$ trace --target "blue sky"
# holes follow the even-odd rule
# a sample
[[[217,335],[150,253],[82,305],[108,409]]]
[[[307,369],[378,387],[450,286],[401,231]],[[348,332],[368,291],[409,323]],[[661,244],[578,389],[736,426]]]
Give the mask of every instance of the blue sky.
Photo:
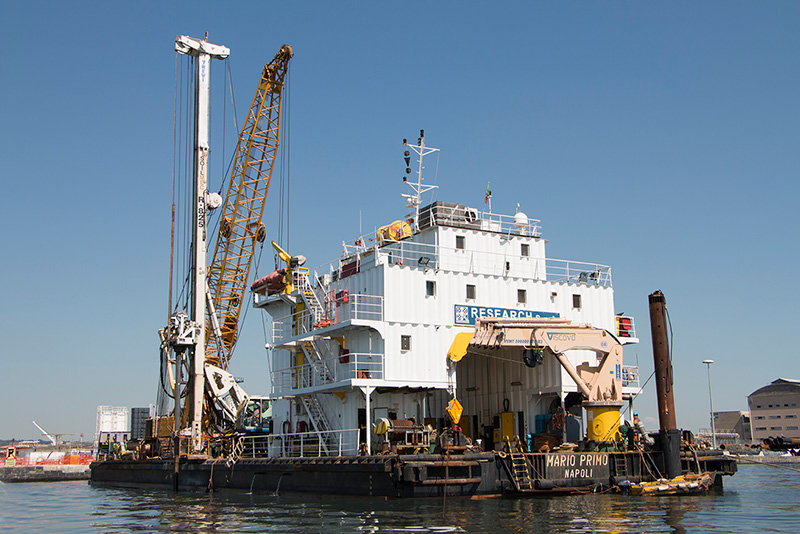
[[[428,144],[440,148],[436,199],[481,206],[487,181],[492,181],[494,211],[512,214],[518,202],[529,216],[541,219],[550,257],[612,265],[617,310],[636,317],[642,344],[625,354],[629,364],[638,356],[645,377],[652,371],[647,295],[658,288],[665,292],[673,327],[678,425],[692,430],[709,426],[705,359],[711,358],[715,410],[746,409],[746,395],[778,377],[800,378],[798,343],[798,158],[800,142],[800,5],[793,2],[677,2],[666,4],[627,2],[404,2],[216,2],[212,3],[2,2],[0,20],[5,49],[0,58],[0,161],[4,194],[0,303],[3,378],[0,438],[38,438],[32,419],[51,432],[92,435],[97,404],[141,406],[155,401],[159,329],[166,322],[176,34],[186,34],[228,46],[240,124],[263,66],[286,42],[295,48],[291,69],[291,191],[290,248],[316,266],[336,258],[341,242],[403,214],[401,140],[425,129]],[[231,367],[251,393],[266,393],[264,338],[258,315],[251,313]],[[222,62],[213,63],[212,187],[217,187],[236,139],[229,115],[222,151]],[[639,413],[656,420],[653,381],[637,403]],[[266,219],[270,240],[277,235],[277,195],[270,195]]]

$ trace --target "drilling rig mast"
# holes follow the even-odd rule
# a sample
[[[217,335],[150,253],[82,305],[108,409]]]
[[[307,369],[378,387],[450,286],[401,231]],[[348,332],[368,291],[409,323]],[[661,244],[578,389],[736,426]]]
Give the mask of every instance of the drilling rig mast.
[[[239,318],[256,242],[263,242],[267,231],[261,221],[280,136],[281,104],[291,47],[284,45],[272,61],[265,66],[252,104],[237,144],[235,163],[225,200],[212,264],[208,268],[206,259],[207,211],[222,204],[218,194],[207,192],[208,146],[208,99],[211,58],[223,59],[229,55],[228,48],[180,35],[176,40],[176,51],[194,57],[196,66],[195,99],[194,225],[189,314],[179,311],[171,315],[168,327],[160,331],[162,342],[162,358],[167,362],[175,405],[173,423],[175,436],[191,436],[190,453],[202,453],[206,436],[232,430],[237,411],[247,398],[227,370],[239,328]],[[184,383],[181,377],[184,367],[189,375]]]

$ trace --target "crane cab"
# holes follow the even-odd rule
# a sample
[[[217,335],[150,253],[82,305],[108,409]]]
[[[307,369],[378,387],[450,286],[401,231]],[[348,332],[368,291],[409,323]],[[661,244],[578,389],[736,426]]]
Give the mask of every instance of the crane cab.
[[[237,416],[236,427],[237,432],[252,434],[270,434],[272,431],[272,407],[270,402],[267,397],[253,396],[247,399]]]

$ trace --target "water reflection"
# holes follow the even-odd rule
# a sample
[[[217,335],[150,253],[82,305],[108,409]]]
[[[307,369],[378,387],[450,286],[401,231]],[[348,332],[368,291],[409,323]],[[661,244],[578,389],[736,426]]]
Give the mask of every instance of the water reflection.
[[[436,533],[440,532],[499,533],[561,532],[592,533],[724,532],[728,533],[775,532],[796,533],[800,518],[800,473],[783,472],[761,466],[742,466],[739,475],[725,480],[725,491],[702,496],[672,496],[638,497],[615,495],[580,495],[552,498],[461,500],[457,499],[403,500],[386,500],[329,496],[285,495],[234,493],[180,493],[91,487],[81,482],[0,485],[0,531],[57,533],[192,532],[276,532],[292,534],[310,532],[351,533]]]
[[[96,492],[104,493],[102,501],[95,504],[92,514],[97,520],[91,525],[103,532],[132,531],[157,531],[170,532],[191,530],[200,533],[268,531],[272,532],[293,533],[325,531],[332,532],[464,532],[461,526],[441,522],[442,509],[437,501],[416,501],[423,506],[408,507],[411,501],[382,501],[371,499],[345,499],[322,496],[276,496],[272,495],[225,493],[210,494],[174,493],[167,491],[146,491],[94,488]],[[457,510],[455,515],[461,523],[467,523],[465,510]],[[396,508],[399,503],[406,510],[397,512]]]

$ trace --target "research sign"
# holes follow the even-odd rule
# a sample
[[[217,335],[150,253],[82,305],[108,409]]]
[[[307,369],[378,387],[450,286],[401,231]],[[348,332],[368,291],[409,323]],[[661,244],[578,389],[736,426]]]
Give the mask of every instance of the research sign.
[[[474,326],[477,318],[501,318],[505,319],[526,318],[546,318],[559,317],[559,313],[555,312],[548,312],[511,308],[488,307],[456,304],[454,307],[454,324],[457,326]]]

